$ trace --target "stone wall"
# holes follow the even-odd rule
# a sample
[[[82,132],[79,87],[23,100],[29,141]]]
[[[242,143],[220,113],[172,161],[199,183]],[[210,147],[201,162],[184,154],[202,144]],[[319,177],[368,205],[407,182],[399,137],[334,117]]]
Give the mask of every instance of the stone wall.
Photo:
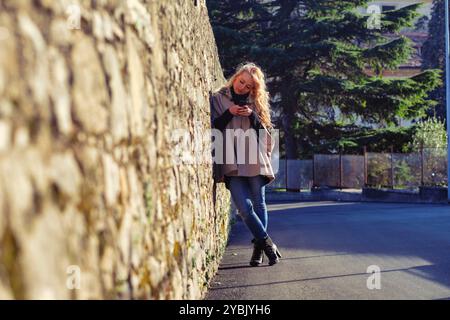
[[[181,1],[169,0],[91,0],[0,0],[0,298],[51,299],[130,299],[197,299],[203,296],[223,251],[228,232],[229,193],[222,185],[213,185],[210,163],[177,164],[174,153],[176,143],[171,135],[174,129],[186,129],[192,143],[186,151],[211,150],[207,140],[201,139],[202,130],[210,127],[208,92],[224,81],[204,0]]]

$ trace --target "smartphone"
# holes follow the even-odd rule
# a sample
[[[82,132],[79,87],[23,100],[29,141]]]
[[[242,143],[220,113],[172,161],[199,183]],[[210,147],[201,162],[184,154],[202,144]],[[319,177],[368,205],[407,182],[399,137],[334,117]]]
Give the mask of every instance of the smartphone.
[[[246,111],[246,107],[240,106],[239,108],[239,112],[243,112],[245,109]]]

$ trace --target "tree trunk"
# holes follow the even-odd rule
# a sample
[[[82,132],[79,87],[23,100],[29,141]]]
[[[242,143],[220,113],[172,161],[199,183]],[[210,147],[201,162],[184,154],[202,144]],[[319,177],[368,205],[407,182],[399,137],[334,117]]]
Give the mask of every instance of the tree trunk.
[[[297,142],[295,139],[294,134],[292,129],[294,112],[292,112],[291,108],[288,108],[288,110],[284,109],[285,111],[283,119],[284,140],[285,144],[285,154],[287,159],[296,159],[298,158],[297,149]]]
[[[289,86],[286,86],[286,88],[282,93],[282,99],[281,104],[283,117],[282,122],[284,133],[285,153],[286,159],[297,159],[298,157],[297,151],[298,147],[294,135],[293,128],[295,113],[296,103],[296,99],[291,90],[289,90]],[[282,80],[286,83],[290,82],[289,76]]]

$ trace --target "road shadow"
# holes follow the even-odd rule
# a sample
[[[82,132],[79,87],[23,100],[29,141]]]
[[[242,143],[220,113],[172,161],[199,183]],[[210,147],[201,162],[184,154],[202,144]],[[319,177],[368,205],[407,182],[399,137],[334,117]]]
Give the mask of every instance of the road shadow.
[[[337,260],[345,266],[348,257],[348,268],[352,269],[352,263],[381,264],[381,274],[394,273],[417,280],[433,282],[436,286],[448,288],[447,296],[450,296],[450,206],[444,205],[373,203],[297,203],[269,204],[269,233],[283,254],[280,264],[281,275],[265,276],[269,280],[284,276],[288,278],[280,281],[260,281],[261,277],[256,276],[254,268],[245,265],[251,254],[250,233],[243,222],[236,223],[231,230],[226,254],[220,267],[223,286],[211,290],[227,290],[286,285],[298,282],[303,282],[360,276],[367,277],[367,271],[332,274],[333,266],[325,266],[328,273],[320,277],[302,277],[301,267],[312,265],[317,258],[318,264]],[[245,280],[236,285],[227,286],[222,279],[240,277]],[[388,268],[389,264],[407,267]],[[299,268],[299,273],[292,272],[294,268]]]

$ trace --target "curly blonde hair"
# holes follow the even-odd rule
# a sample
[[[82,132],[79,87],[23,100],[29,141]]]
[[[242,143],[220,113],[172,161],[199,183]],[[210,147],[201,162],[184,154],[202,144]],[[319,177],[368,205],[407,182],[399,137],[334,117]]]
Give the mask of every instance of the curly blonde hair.
[[[227,87],[231,87],[235,79],[244,72],[248,72],[251,76],[254,82],[254,85],[250,92],[250,95],[253,99],[255,103],[255,107],[262,124],[269,130],[274,128],[272,121],[271,123],[270,106],[269,101],[270,97],[268,92],[266,88],[265,76],[260,67],[255,64],[256,63],[248,62],[238,66],[235,73],[228,80],[225,85]]]

